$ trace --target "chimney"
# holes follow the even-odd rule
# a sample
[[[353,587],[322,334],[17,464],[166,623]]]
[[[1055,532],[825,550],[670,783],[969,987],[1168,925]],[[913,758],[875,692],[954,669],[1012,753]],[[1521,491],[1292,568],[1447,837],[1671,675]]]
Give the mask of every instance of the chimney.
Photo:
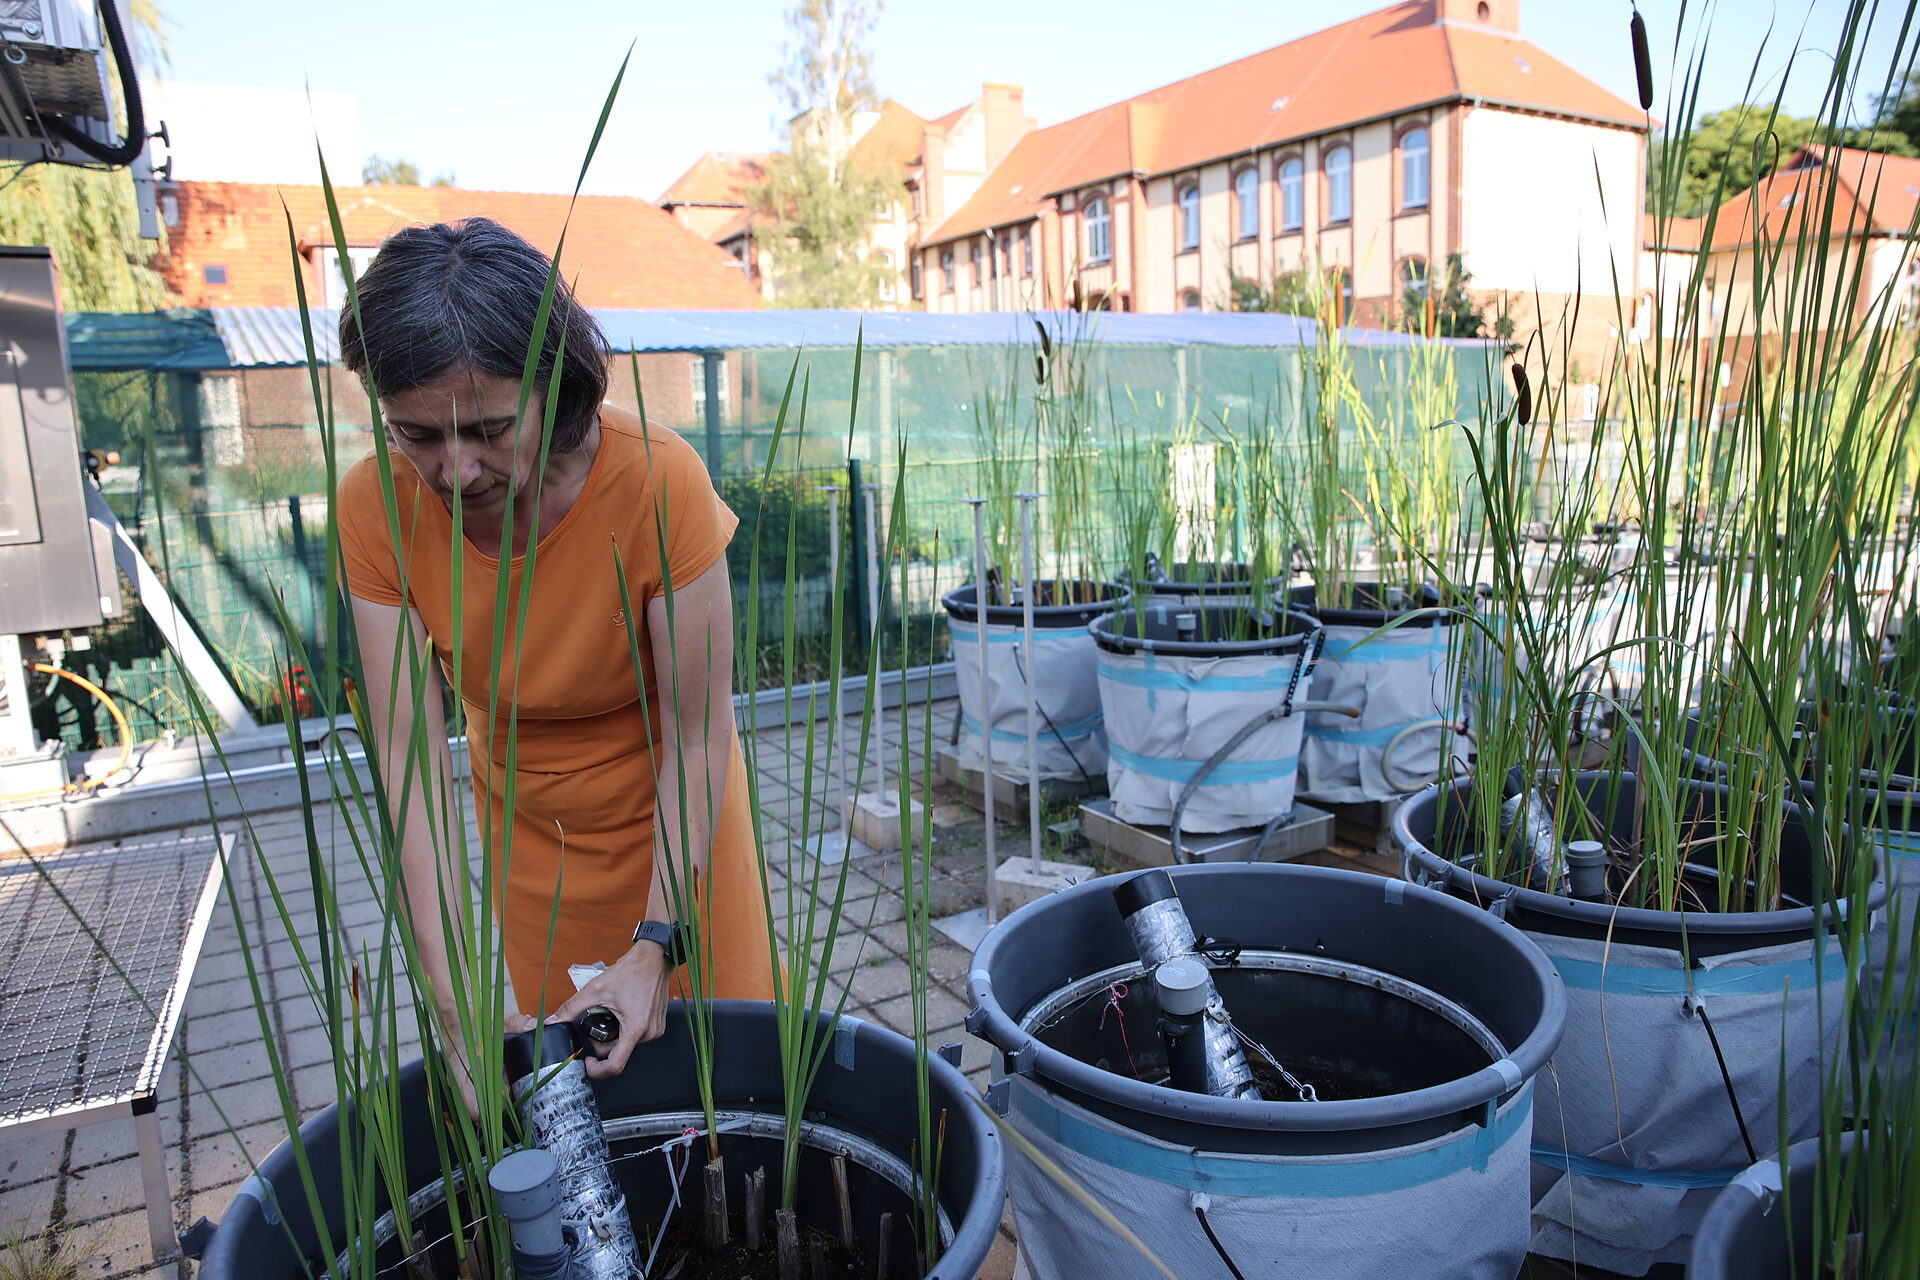
[[[1438,23],[1482,28],[1517,34],[1520,29],[1520,0],[1435,0],[1436,19]]]
[[[981,102],[986,124],[986,167],[991,171],[1021,137],[1035,127],[1035,121],[1025,115],[1023,100],[1024,91],[1021,86],[989,83],[983,83]]]

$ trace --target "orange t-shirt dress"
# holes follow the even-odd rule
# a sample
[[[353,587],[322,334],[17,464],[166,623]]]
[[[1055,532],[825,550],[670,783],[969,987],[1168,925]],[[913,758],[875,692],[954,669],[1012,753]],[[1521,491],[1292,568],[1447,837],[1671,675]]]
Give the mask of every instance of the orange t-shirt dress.
[[[600,444],[582,491],[561,523],[539,542],[518,662],[514,634],[525,557],[510,561],[498,720],[486,744],[499,561],[461,539],[462,616],[454,619],[452,514],[400,455],[392,455],[402,554],[397,558],[375,457],[363,458],[341,480],[339,521],[349,591],[359,599],[416,609],[464,708],[473,755],[475,803],[488,820],[506,963],[522,1010],[550,1013],[574,992],[567,966],[619,958],[646,909],[653,867],[656,761],[660,761],[660,690],[647,628],[646,603],[664,595],[660,528],[673,583],[690,583],[720,559],[737,525],[694,450],[672,430],[646,426],[630,411],[602,406]],[[773,976],[761,864],[753,835],[746,773],[737,735],[700,900],[715,997],[770,1000]],[[509,707],[517,709],[513,813],[504,813]],[[637,617],[625,616],[614,559],[617,543]],[[645,685],[636,689],[628,632],[635,627]],[[688,804],[706,804],[705,780],[688,775]],[[704,662],[704,641],[687,640],[687,663]],[[454,627],[462,638],[461,667],[454,671]]]

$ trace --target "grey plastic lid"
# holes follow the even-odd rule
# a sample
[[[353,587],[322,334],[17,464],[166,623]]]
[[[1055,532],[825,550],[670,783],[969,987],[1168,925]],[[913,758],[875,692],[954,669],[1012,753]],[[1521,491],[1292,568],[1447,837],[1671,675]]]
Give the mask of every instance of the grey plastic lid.
[[[517,1221],[540,1217],[558,1206],[559,1197],[556,1160],[551,1153],[542,1148],[526,1148],[510,1153],[494,1164],[488,1173],[488,1180],[507,1219]]]
[[[1205,966],[1191,958],[1178,957],[1165,961],[1156,968],[1154,975],[1161,1009],[1167,1014],[1178,1017],[1190,1017],[1203,1011],[1208,1003],[1211,978]]]

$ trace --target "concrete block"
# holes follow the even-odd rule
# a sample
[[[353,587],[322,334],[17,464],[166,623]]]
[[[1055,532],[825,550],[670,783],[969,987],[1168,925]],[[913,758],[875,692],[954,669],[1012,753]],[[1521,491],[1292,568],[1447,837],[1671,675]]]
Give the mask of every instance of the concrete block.
[[[856,840],[879,852],[893,852],[903,848],[903,823],[919,824],[924,810],[918,801],[909,800],[908,811],[901,810],[896,796],[866,793],[846,805],[845,818]]]
[[[996,869],[995,882],[1003,914],[1008,914],[1033,901],[1059,890],[1092,878],[1097,874],[1090,866],[1044,860],[1037,863],[1025,856],[1010,858]]]
[[[1293,821],[1270,832],[1261,844],[1262,827],[1215,834],[1182,833],[1182,852],[1189,861],[1293,861],[1325,849],[1335,837],[1335,816],[1303,802],[1295,802]],[[1089,842],[1126,864],[1139,867],[1168,866],[1175,864],[1169,827],[1127,824],[1114,816],[1110,800],[1101,798],[1080,805],[1081,828]]]

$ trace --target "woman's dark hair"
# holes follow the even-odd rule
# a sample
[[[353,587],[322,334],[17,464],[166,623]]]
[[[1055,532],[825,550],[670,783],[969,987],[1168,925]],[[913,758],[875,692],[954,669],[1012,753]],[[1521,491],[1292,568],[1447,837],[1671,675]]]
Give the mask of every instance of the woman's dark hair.
[[[477,217],[405,229],[387,239],[357,282],[359,317],[350,306],[340,311],[340,355],[349,369],[367,378],[377,396],[390,396],[466,368],[517,380],[522,376],[551,267],[548,258],[514,232],[489,218]],[[607,343],[597,323],[561,279],[555,281],[551,312],[535,374],[535,391],[544,394],[552,383],[556,400],[551,451],[566,452],[578,448],[596,417],[607,390]]]

